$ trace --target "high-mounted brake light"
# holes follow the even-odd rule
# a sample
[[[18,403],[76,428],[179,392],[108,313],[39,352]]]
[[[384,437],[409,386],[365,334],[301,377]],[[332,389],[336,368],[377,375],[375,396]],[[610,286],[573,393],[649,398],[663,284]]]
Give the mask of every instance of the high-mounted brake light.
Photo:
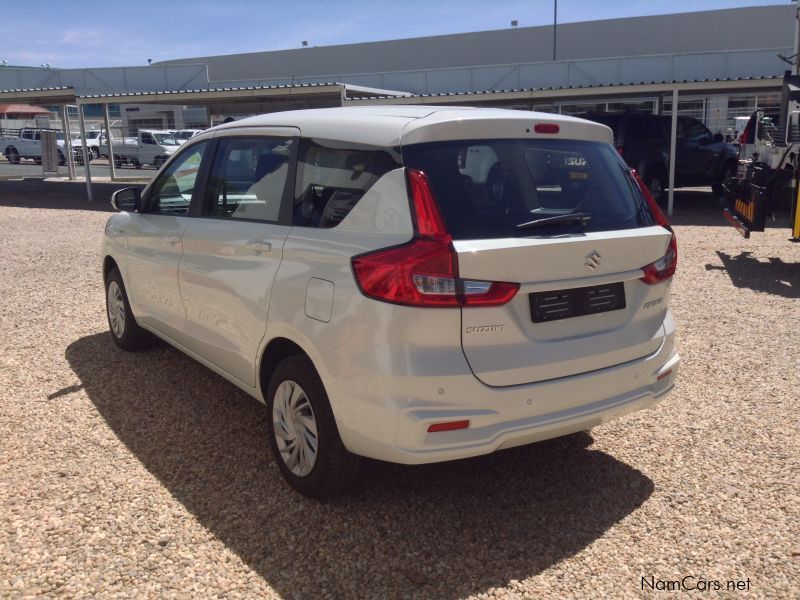
[[[517,294],[519,283],[464,280],[459,278],[457,254],[433,195],[426,175],[420,170],[406,169],[407,180],[416,232],[415,238],[405,244],[357,256],[352,259],[352,265],[357,285],[366,296],[382,301],[409,306],[430,307],[498,306],[508,302]]]
[[[631,174],[636,181],[646,201],[656,223],[669,231],[672,235],[665,255],[656,261],[641,268],[644,274],[641,281],[651,285],[663,282],[673,276],[676,270],[677,264],[677,240],[667,218],[650,193],[649,190],[636,171],[632,169]]]
[[[549,123],[537,123],[534,127],[535,133],[544,134],[558,134],[560,130],[559,124]]]

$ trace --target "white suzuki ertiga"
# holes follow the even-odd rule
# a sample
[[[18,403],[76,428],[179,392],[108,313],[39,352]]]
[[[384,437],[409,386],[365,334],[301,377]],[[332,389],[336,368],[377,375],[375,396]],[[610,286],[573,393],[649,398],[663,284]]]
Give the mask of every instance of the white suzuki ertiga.
[[[126,351],[141,348],[154,333],[268,405],[270,442],[278,465],[290,485],[305,495],[321,497],[340,492],[355,478],[361,457],[411,464],[459,459],[585,430],[626,413],[653,405],[673,387],[679,364],[668,297],[677,257],[676,239],[660,210],[614,149],[610,128],[584,120],[541,113],[494,109],[384,106],[294,111],[259,116],[216,127],[188,140],[143,191],[131,188],[116,192],[104,239],[103,264],[109,324],[114,341]]]

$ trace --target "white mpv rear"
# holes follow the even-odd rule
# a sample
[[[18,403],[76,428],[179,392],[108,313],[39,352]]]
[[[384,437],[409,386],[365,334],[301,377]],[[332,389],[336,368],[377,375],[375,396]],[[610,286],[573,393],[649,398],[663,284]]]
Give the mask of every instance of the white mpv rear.
[[[141,193],[134,187],[116,192],[112,203],[119,211],[106,224],[103,267],[111,336],[122,349],[139,349],[154,333],[265,403],[271,416],[269,438],[277,462],[288,483],[303,494],[320,497],[340,492],[355,478],[361,457],[411,464],[458,459],[585,430],[626,413],[651,406],[673,387],[679,364],[668,294],[677,259],[676,238],[657,206],[614,149],[608,127],[575,118],[513,110],[386,106],[295,111],[259,116],[216,127],[188,140]]]

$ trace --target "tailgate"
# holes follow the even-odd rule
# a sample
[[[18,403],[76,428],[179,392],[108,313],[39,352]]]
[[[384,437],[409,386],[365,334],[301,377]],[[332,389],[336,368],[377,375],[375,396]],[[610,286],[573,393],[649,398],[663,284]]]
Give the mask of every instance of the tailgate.
[[[663,335],[662,324],[667,305],[668,284],[648,285],[640,281],[642,267],[665,255],[671,234],[661,226],[641,229],[596,233],[566,238],[455,241],[461,277],[467,279],[521,282],[520,291],[511,302],[501,307],[462,308],[462,347],[472,370],[481,381],[492,386],[517,385],[572,375],[616,365],[654,353],[659,348]]]

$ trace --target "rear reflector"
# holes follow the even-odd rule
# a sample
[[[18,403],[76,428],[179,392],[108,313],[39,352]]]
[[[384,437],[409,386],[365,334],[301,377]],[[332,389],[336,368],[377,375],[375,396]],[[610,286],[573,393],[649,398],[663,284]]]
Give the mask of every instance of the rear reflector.
[[[558,134],[560,130],[559,124],[547,123],[537,123],[534,127],[535,133],[544,134]]]
[[[657,377],[657,381],[663,380],[664,379],[670,375],[671,375],[672,371],[672,369],[670,369],[668,370]]]
[[[464,429],[468,428],[470,424],[470,420],[460,420],[451,422],[439,423],[433,424],[428,427],[428,432],[440,432]]]

